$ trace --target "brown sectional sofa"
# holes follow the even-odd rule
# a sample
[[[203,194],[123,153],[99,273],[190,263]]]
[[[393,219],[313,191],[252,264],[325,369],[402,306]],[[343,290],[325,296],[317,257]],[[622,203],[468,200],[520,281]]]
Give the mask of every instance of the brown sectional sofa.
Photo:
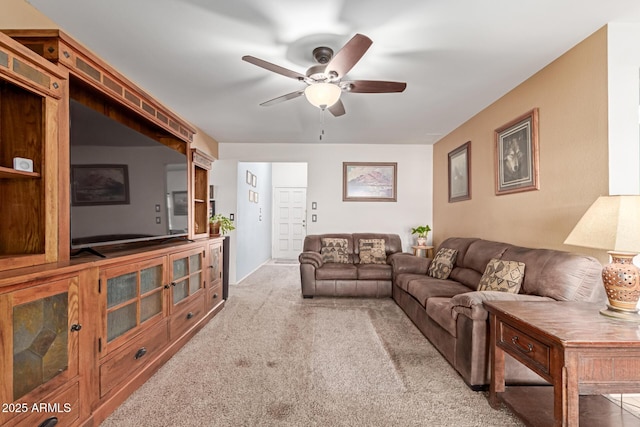
[[[483,305],[483,301],[498,300],[547,301],[551,300],[570,301],[590,301],[605,304],[606,300],[601,275],[602,266],[595,258],[561,251],[519,247],[508,244],[472,238],[448,238],[439,247],[457,250],[457,257],[448,279],[437,279],[426,274],[433,259],[414,257],[396,257],[392,258],[393,276],[393,298],[429,340],[458,372],[472,389],[485,389],[490,382],[488,314]],[[525,264],[524,280],[518,294],[493,291],[477,291],[478,285],[487,265],[492,258],[511,261],[519,261]],[[506,365],[506,380],[512,384],[536,384],[545,382],[522,365],[507,356]]]
[[[401,238],[397,234],[361,233],[348,234],[335,234],[307,235],[304,240],[303,251],[299,256],[302,291],[303,297],[308,298],[315,296],[385,297],[392,297],[392,274],[391,261],[395,255],[408,256],[402,253]],[[364,264],[360,262],[359,245],[361,239],[380,239],[384,241],[386,259],[383,264]],[[321,253],[323,238],[336,239],[346,239],[347,243],[346,254],[346,262],[324,262]]]

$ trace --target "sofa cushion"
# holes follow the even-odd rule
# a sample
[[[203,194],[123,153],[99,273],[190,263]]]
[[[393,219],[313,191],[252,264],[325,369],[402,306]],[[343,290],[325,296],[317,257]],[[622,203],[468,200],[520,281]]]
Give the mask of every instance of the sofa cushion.
[[[326,263],[321,267],[316,270],[316,280],[353,280],[357,279],[357,267],[352,264],[336,263]]]
[[[385,265],[379,264],[361,264],[357,266],[357,278],[361,280],[383,280],[390,281],[392,278],[392,269],[390,265],[384,264]]]
[[[434,258],[429,267],[428,274],[430,276],[439,279],[447,279],[449,276],[455,264],[457,253],[458,251],[454,249],[440,248]]]
[[[489,261],[486,267],[483,275],[479,283],[478,291],[496,291],[507,292],[517,294],[521,287],[525,272],[525,264],[517,261],[507,261],[494,258]]]
[[[416,299],[423,307],[426,307],[427,300],[432,297],[451,297],[460,293],[468,292],[470,290],[467,287],[459,283],[449,280],[445,280],[437,279],[426,276],[422,276],[421,278],[415,278],[407,282],[407,287],[406,292]]]
[[[387,259],[385,251],[385,243],[383,239],[359,239],[359,254],[360,264],[386,264]]]
[[[347,249],[348,242],[347,239],[341,238],[321,238],[321,250],[320,252],[324,263],[348,263],[349,259]]]

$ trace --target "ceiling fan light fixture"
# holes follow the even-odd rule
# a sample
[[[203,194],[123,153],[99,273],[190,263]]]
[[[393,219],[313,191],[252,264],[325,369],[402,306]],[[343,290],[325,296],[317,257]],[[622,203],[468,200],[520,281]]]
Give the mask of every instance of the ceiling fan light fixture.
[[[318,108],[323,109],[330,107],[340,99],[341,92],[341,88],[335,84],[329,83],[319,82],[308,85],[304,92],[305,96],[310,103]]]

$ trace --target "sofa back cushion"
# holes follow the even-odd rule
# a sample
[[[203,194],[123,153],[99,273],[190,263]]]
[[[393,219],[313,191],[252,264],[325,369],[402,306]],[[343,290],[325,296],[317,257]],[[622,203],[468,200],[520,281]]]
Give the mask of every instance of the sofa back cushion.
[[[586,301],[602,303],[606,302],[606,296],[602,282],[602,266],[599,261],[592,257],[584,255],[555,250],[543,249],[533,249],[514,246],[510,246],[503,254],[502,259],[523,262],[526,266],[526,271],[520,293],[550,297],[556,300],[565,301]]]
[[[455,266],[449,278],[463,284],[472,290],[477,290],[481,278],[489,261],[493,258],[499,258],[509,245],[504,243],[489,241],[476,238],[460,238],[456,237],[449,238],[442,242],[439,248],[447,248],[456,249],[458,253]]]

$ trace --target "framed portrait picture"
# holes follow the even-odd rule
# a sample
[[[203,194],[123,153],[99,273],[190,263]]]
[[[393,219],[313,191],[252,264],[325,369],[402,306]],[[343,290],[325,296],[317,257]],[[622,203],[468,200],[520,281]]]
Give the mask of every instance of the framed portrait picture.
[[[187,191],[172,191],[173,211],[174,216],[186,216],[188,213],[188,200]]]
[[[128,165],[98,164],[91,164],[89,165],[72,165],[71,170],[71,197],[73,206],[111,205],[126,204],[130,204],[129,192]]]
[[[376,201],[397,202],[397,197],[396,191],[397,187],[397,163],[387,163],[343,162],[343,201]]]
[[[257,185],[257,177],[256,175],[252,175],[252,181],[251,185],[254,187],[258,186]]]
[[[470,172],[470,158],[471,142],[469,141],[448,153],[448,200],[450,203],[471,199]]]
[[[496,194],[498,195],[535,190],[539,189],[539,171],[538,160],[539,156],[538,133],[538,109],[536,108],[495,130],[495,168]]]

